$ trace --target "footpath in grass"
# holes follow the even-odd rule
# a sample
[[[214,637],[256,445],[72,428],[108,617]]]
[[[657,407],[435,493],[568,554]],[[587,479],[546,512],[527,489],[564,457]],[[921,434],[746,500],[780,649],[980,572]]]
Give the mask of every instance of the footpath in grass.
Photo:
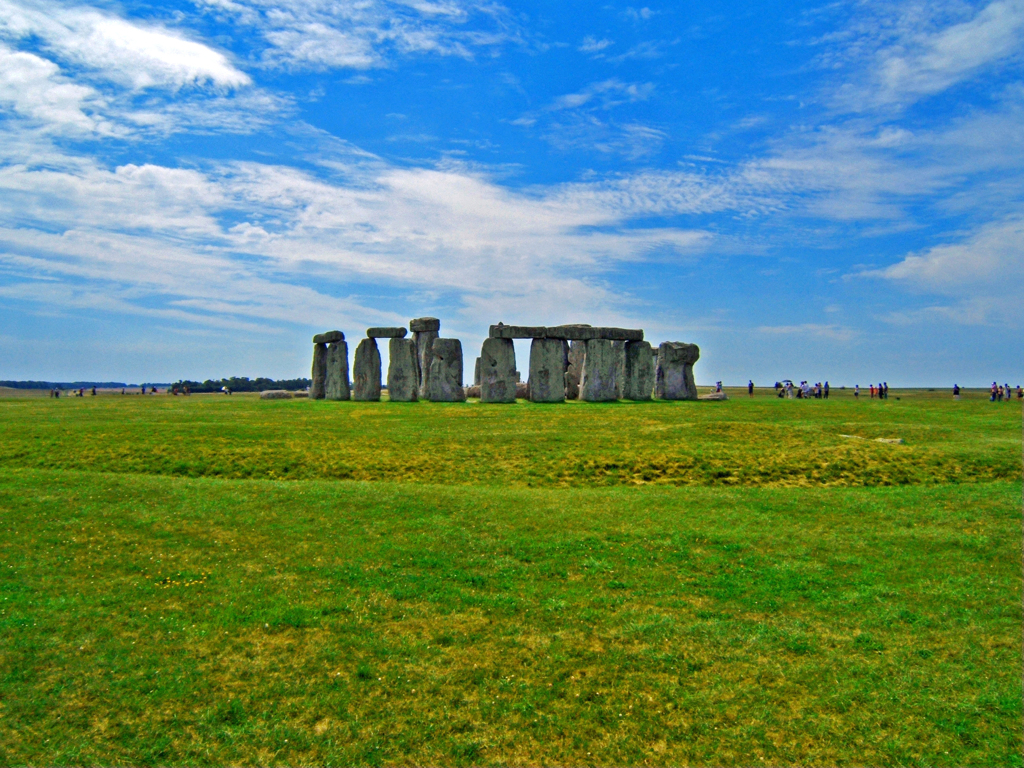
[[[789,487],[910,485],[1014,480],[1020,478],[1021,405],[995,404],[979,399],[954,402],[948,396],[917,391],[881,401],[847,396],[822,402],[740,397],[729,402],[571,403],[549,405],[520,402],[513,405],[270,401],[241,396],[46,398],[0,399],[0,468],[66,469],[197,477],[284,479],[340,479],[443,484],[536,487],[584,487],[630,485],[703,485]],[[904,439],[903,446],[876,442],[876,438]]]
[[[1019,481],[880,488],[676,488],[542,489],[316,481],[227,480],[11,468],[0,471],[0,762],[9,765],[412,764],[1021,765],[1021,485]],[[109,441],[123,439],[117,424],[109,424]]]

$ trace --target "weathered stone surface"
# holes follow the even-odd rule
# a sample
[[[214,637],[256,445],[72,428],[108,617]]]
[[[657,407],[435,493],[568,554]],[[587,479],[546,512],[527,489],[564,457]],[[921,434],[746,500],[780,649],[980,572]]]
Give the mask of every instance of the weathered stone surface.
[[[723,401],[728,400],[728,395],[724,392],[713,392],[698,396],[697,400],[718,401]]]
[[[484,339],[479,359],[480,389],[481,402],[511,403],[516,400],[515,357],[514,345],[511,339],[495,338]]]
[[[567,357],[567,345],[565,341],[557,339],[534,339],[531,345],[529,377],[530,399],[534,402],[563,402],[565,398],[565,376]]]
[[[567,325],[546,328],[546,338],[555,338],[569,340],[580,340],[584,341],[598,339],[628,341],[636,341],[643,340],[644,333],[642,329],[627,329],[607,327],[593,327],[581,325]]]
[[[291,399],[294,396],[292,392],[285,390],[267,390],[260,393],[260,399],[265,400]]]
[[[699,349],[697,345],[678,342],[663,342],[658,349],[655,388],[655,394],[659,399],[670,400],[694,400],[698,397],[692,367],[699,358]]]
[[[652,363],[654,356],[651,345],[645,341],[626,342],[624,352],[624,366],[621,390],[621,395],[624,399],[635,400],[650,400],[654,387],[654,370]]]
[[[440,322],[438,318],[428,317],[424,317],[411,320],[409,326],[410,331],[414,332],[437,332],[440,328]]]
[[[309,398],[309,391],[297,391],[291,392],[295,398]]]
[[[613,351],[617,359],[616,382],[616,398],[622,398],[625,369],[625,346],[626,342],[621,340],[613,340],[612,345]]]
[[[416,342],[412,339],[392,338],[389,343],[389,367],[387,381],[389,400],[396,402],[409,402],[417,400],[419,381]]]
[[[366,338],[361,341],[357,347],[355,354],[353,368],[353,383],[352,400],[379,402],[381,393],[381,375],[382,371],[380,354],[375,338]]]
[[[434,402],[463,402],[467,398],[462,384],[463,362],[461,342],[457,339],[435,338],[431,344],[428,383],[428,399]]]
[[[367,329],[366,334],[367,338],[375,339],[376,338],[404,338],[407,334],[407,329],[403,327],[372,327]]]
[[[481,383],[481,357],[477,357],[475,361],[474,378],[474,386],[479,386]]]
[[[613,401],[617,399],[616,384],[616,376],[618,368],[618,357],[613,349],[611,341],[603,339],[586,340],[585,356],[580,391],[580,400],[595,402]]]
[[[340,342],[345,340],[344,334],[340,331],[334,330],[313,336],[313,344],[324,344]]]
[[[508,326],[501,323],[489,327],[489,337],[494,338],[513,339],[542,338],[546,337],[546,328],[542,326],[533,327],[525,326]]]
[[[579,398],[579,388],[581,379],[585,353],[585,342],[579,340],[570,342],[565,379],[565,398],[571,400],[575,400]]]
[[[428,386],[430,371],[430,352],[432,343],[438,337],[438,333],[435,329],[425,331],[417,331],[413,333],[413,340],[416,344],[418,373],[418,395],[420,399],[428,399]]]
[[[516,399],[529,399],[529,385],[525,382],[517,381],[516,386]]]
[[[472,385],[474,386],[465,387],[465,393],[467,398],[481,398],[481,389],[480,385]]]
[[[327,345],[327,368],[325,386],[325,397],[329,400],[350,400],[350,389],[347,344],[344,340]]]
[[[311,399],[323,399],[325,396],[325,387],[327,368],[327,347],[326,343],[315,343],[312,366],[310,391],[309,395]]]

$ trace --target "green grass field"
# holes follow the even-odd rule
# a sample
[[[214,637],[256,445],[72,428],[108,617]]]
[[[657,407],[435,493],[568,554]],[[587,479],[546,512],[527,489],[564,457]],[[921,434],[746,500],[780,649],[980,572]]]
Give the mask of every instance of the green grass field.
[[[890,400],[781,401],[766,395],[723,402],[512,406],[264,401],[251,397],[0,398],[0,763],[7,765],[387,764],[1022,765],[1022,619],[1021,408],[974,398],[955,403],[944,393],[893,392]]]

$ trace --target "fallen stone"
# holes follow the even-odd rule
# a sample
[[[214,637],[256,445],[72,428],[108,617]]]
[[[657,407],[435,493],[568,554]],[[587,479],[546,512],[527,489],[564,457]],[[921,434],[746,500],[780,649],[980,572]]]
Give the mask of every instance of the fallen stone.
[[[624,361],[621,390],[621,395],[624,399],[633,400],[650,400],[653,392],[655,377],[652,362],[654,355],[650,343],[645,341],[631,341],[624,344]]]
[[[353,383],[352,400],[375,402],[380,400],[381,390],[381,359],[375,338],[366,338],[361,341],[357,347],[355,354],[353,368]]]
[[[367,329],[366,334],[367,338],[375,339],[376,338],[404,338],[407,334],[407,329],[403,327],[372,327]]]
[[[698,345],[679,342],[663,342],[658,349],[655,388],[656,395],[659,399],[670,400],[696,400],[698,396],[694,379],[692,366],[699,358],[699,349]]]
[[[889,444],[901,445],[905,444],[904,439],[900,438],[875,438],[874,441],[877,442]]]
[[[409,330],[413,332],[437,332],[440,328],[440,322],[438,318],[428,317],[412,319],[409,324]]]
[[[531,344],[529,378],[529,390],[531,402],[563,402],[565,398],[565,376],[567,357],[566,341],[557,339],[535,338]]]
[[[542,326],[533,327],[525,326],[507,326],[501,323],[489,326],[489,338],[516,339],[526,339],[545,338],[547,329]]]
[[[481,389],[480,385],[472,385],[474,386],[465,387],[465,393],[467,398],[481,398]]]
[[[583,374],[580,389],[580,399],[589,402],[601,402],[617,400],[616,376],[618,368],[618,358],[614,351],[610,340],[600,339],[586,340]]]
[[[565,398],[568,400],[575,400],[579,398],[579,388],[582,372],[585,353],[585,342],[576,340],[570,343],[565,376]]]
[[[349,400],[351,394],[350,390],[347,343],[342,341],[327,345],[327,368],[325,384],[325,399],[338,401]]]
[[[458,339],[434,338],[430,348],[429,376],[427,380],[429,400],[435,402],[463,402],[467,398],[462,384],[463,360],[461,343]]]
[[[344,334],[340,331],[334,330],[313,336],[313,344],[324,344],[340,342],[345,340]]]
[[[299,390],[301,391],[296,391],[292,393],[295,398],[308,398],[309,396],[308,391],[303,391]]]
[[[391,338],[389,345],[389,367],[387,379],[387,384],[389,399],[395,402],[411,402],[417,400],[419,382],[416,343],[413,339]]]
[[[516,386],[516,395],[515,395],[517,399],[529,399],[529,386],[527,382],[517,381]]]
[[[311,377],[310,394],[310,399],[323,399],[325,396],[325,387],[327,367],[327,347],[326,343],[315,343],[313,356]]]
[[[729,399],[725,392],[712,392],[697,397],[698,400],[709,401],[724,401]]]
[[[498,338],[489,338],[484,340],[479,358],[480,388],[481,402],[512,403],[516,400],[515,357],[514,344],[510,339]]]
[[[260,392],[260,399],[267,400],[292,399],[294,393],[284,390],[268,390]]]

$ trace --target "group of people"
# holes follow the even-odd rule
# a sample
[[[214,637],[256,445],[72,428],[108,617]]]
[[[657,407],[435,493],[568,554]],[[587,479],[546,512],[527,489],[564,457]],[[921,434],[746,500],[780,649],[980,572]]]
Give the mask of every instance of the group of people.
[[[873,398],[884,399],[888,399],[889,393],[889,386],[887,382],[882,382],[877,385],[873,384],[869,386],[870,397]],[[854,388],[854,397],[859,399],[860,391],[859,383]]]
[[[801,381],[797,387],[790,379],[783,382],[775,382],[775,388],[778,398],[801,399],[829,399],[830,385],[828,381],[816,383],[812,385],[807,381]],[[753,381],[748,381],[748,395],[753,396]]]
[[[58,388],[54,388],[50,390],[49,397],[52,398],[58,398],[62,395],[62,390]],[[72,390],[72,395],[76,397],[85,397],[85,388],[80,388],[77,390]],[[97,390],[95,386],[91,388],[91,396],[97,396]]]
[[[1013,391],[1008,383],[1001,385],[994,381],[992,384],[990,392],[990,401],[993,402],[1011,401],[1013,397]],[[1024,400],[1024,389],[1018,384],[1016,391],[1018,401]]]

